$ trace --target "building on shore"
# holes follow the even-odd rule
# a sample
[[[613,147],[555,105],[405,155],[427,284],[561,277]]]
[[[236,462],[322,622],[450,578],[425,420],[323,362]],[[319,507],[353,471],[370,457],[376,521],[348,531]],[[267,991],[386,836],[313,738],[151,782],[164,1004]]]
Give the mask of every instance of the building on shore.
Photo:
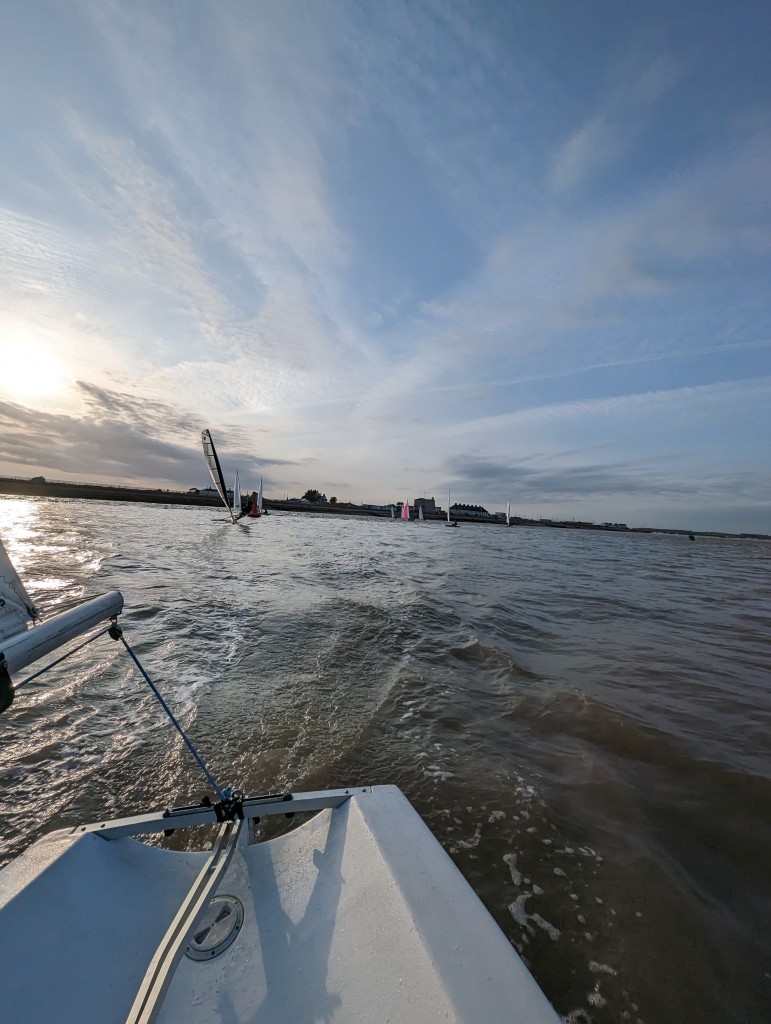
[[[416,511],[422,507],[423,509],[424,515],[431,513],[432,514],[441,513],[442,509],[436,506],[435,499],[422,497],[424,498],[415,498],[413,502],[413,507]]]
[[[493,519],[494,517],[490,512],[481,506],[458,504],[452,504],[450,511],[451,515],[461,516],[470,518],[487,519]]]

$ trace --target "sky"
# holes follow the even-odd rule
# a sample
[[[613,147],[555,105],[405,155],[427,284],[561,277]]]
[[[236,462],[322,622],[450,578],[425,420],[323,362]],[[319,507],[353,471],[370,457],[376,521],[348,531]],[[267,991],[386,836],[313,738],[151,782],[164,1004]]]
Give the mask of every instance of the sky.
[[[263,475],[267,498],[297,495],[312,487],[343,501],[382,503],[434,496],[526,516],[771,534],[771,6],[764,0],[504,0],[301,0],[28,1],[0,9],[0,475],[187,488],[208,483],[199,432],[210,427],[228,478],[235,469],[250,490]]]

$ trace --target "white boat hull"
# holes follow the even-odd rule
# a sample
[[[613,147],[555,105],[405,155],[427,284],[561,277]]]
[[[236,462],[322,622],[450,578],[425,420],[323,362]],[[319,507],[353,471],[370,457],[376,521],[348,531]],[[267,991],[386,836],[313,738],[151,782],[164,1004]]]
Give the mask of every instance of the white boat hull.
[[[211,960],[181,958],[156,1017],[163,1024],[327,1022],[331,1024],[444,1024],[448,1022],[558,1024],[557,1016],[516,953],[445,852],[398,789],[388,786],[314,795],[308,806],[329,805],[292,832],[268,842],[246,845],[247,821],[217,893],[237,897],[244,910],[243,924],[231,946]],[[38,842],[0,873],[0,961],[4,966],[3,1011],[7,1019],[32,1024],[125,1024],[153,955],[208,855],[160,850],[121,836],[141,830],[129,821],[58,832]],[[265,810],[244,806],[247,816],[302,808],[302,796]]]

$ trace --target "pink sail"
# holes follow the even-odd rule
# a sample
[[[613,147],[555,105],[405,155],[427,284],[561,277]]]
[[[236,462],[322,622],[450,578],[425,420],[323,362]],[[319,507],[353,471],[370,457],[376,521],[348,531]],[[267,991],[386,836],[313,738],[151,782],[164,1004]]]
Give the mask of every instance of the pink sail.
[[[404,502],[406,503],[402,507],[401,518],[408,521],[410,517],[410,507],[408,502]]]

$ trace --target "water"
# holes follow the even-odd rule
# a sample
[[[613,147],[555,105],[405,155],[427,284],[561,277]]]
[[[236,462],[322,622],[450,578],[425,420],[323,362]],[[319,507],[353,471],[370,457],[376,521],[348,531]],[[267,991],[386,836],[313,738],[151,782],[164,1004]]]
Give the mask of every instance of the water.
[[[126,595],[123,629],[220,780],[252,792],[394,782],[404,790],[516,946],[559,1013],[569,1022],[752,1024],[771,1020],[769,935],[771,820],[771,545],[760,542],[474,526],[459,529],[347,517],[278,514],[248,525],[226,526],[212,509],[1,499],[0,531],[36,603],[50,613],[114,587]],[[119,646],[106,638],[21,692],[0,723],[0,842],[3,861],[52,828],[198,799],[206,784]]]

